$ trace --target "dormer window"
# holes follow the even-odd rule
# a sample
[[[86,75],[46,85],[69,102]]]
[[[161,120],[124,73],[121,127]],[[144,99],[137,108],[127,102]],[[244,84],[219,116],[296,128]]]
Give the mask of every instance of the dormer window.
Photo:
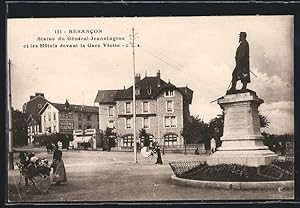
[[[169,90],[165,92],[165,96],[168,97],[173,97],[174,95],[174,90]]]
[[[152,93],[152,88],[150,87],[148,87],[146,91],[148,95],[151,95]]]
[[[140,89],[137,87],[135,91],[136,96],[137,95],[140,95]]]

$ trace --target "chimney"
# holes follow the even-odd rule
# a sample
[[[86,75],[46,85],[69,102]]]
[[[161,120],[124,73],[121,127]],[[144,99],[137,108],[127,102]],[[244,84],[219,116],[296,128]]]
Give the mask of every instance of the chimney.
[[[66,99],[65,105],[65,109],[68,110],[70,110],[70,105],[68,101],[68,99]]]
[[[137,73],[135,76],[135,83],[139,82],[141,79],[140,73]]]
[[[39,96],[44,97],[44,93],[35,93],[35,96]]]
[[[31,100],[36,96],[30,96],[30,100]]]
[[[161,84],[160,81],[161,81],[160,78],[160,70],[157,71],[157,75],[158,81],[157,85],[160,89]]]

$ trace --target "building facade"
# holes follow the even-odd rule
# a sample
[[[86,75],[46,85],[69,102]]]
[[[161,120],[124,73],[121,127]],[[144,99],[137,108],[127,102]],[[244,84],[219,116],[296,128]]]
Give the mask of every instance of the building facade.
[[[177,87],[170,83],[167,83],[160,78],[160,72],[158,71],[156,76],[152,77],[146,77],[141,80],[140,75],[136,75],[136,87],[135,91],[136,97],[136,134],[139,135],[139,131],[144,128],[149,135],[151,139],[157,141],[166,148],[181,147],[184,145],[184,140],[181,135],[185,120],[189,117],[189,106],[192,101],[193,91],[187,87]],[[108,127],[115,128],[118,135],[117,143],[119,147],[133,147],[133,107],[132,98],[133,88],[132,86],[127,89],[119,90],[99,90],[95,100],[95,102],[99,107],[99,128],[104,131]],[[143,146],[143,139],[139,138],[140,145]]]
[[[75,105],[69,104],[67,100],[65,104],[47,102],[43,107],[40,112],[41,120],[41,131],[43,134],[47,134],[60,133],[72,135],[74,130],[81,129],[83,130],[88,129],[99,129],[99,119],[98,115],[99,111],[98,107],[90,106]]]
[[[35,135],[41,134],[41,122],[39,112],[45,104],[47,102],[48,102],[44,95],[44,93],[35,93],[35,95],[34,96],[30,96],[30,100],[24,104],[23,105],[23,113],[25,113],[27,117],[26,125],[27,127],[28,139],[28,143],[32,143],[33,140]]]

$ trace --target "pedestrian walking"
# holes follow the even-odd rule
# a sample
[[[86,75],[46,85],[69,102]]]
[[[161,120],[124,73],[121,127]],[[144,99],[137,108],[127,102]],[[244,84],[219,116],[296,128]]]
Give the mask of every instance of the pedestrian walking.
[[[155,147],[155,151],[157,155],[157,160],[155,164],[163,164],[161,156],[161,151],[160,147],[156,142]]]
[[[216,150],[216,142],[214,138],[212,138],[211,141],[211,153],[214,153]]]

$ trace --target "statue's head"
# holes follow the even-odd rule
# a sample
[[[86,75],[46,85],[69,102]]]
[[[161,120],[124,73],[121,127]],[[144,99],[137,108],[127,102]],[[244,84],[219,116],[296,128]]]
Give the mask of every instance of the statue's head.
[[[239,37],[239,41],[245,40],[247,36],[247,33],[245,32],[240,32]]]

